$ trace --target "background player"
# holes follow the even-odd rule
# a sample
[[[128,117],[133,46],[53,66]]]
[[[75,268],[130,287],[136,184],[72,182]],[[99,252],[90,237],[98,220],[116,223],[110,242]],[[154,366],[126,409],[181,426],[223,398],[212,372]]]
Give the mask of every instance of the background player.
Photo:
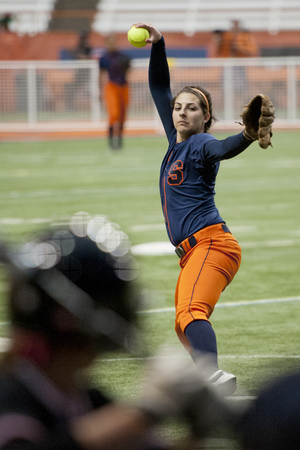
[[[125,119],[129,103],[129,86],[127,80],[128,73],[130,68],[130,60],[129,56],[118,50],[116,37],[113,33],[106,37],[106,51],[100,59],[100,100],[104,99],[108,115],[109,127],[108,131],[109,147],[112,149],[120,149],[122,146],[122,142]],[[106,76],[105,79],[104,72]]]
[[[230,30],[216,30],[215,34],[217,38],[217,57],[253,57],[258,55],[258,48],[254,37],[250,31],[241,27],[239,20],[232,20]]]
[[[92,50],[92,46],[91,46],[89,41],[90,39],[90,33],[88,30],[84,30],[82,31],[81,31],[78,37],[78,43],[76,49],[75,47],[74,55],[75,59],[80,60],[91,59]]]
[[[219,369],[218,365],[216,336],[209,320],[221,293],[232,280],[240,266],[241,256],[241,248],[217,210],[214,199],[216,178],[221,160],[231,158],[244,151],[257,137],[252,138],[245,131],[220,141],[208,132],[214,120],[211,96],[207,90],[200,86],[186,86],[172,99],[169,70],[166,55],[164,38],[161,33],[150,24],[138,23],[135,27],[145,27],[151,35],[146,42],[152,45],[149,69],[149,84],[152,96],[163,124],[169,144],[167,152],[162,163],[160,175],[160,191],[163,211],[169,239],[176,248],[176,252],[180,259],[181,270],[177,284],[175,297],[176,315],[175,326],[178,337],[194,358],[197,351],[209,354],[215,363],[209,367],[206,377],[224,393],[228,395],[236,390],[236,377]]]

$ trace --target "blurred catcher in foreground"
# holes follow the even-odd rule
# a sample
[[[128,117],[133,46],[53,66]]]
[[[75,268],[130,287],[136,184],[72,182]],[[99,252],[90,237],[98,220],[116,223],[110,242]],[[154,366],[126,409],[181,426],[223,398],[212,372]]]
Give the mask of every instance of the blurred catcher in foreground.
[[[80,214],[70,219],[70,226],[62,225],[41,234],[17,249],[8,248],[1,243],[0,260],[5,265],[9,278],[10,346],[2,360],[0,368],[0,446],[1,450],[58,449],[158,449],[167,448],[156,437],[156,424],[166,418],[181,418],[187,421],[191,436],[205,436],[208,431],[220,423],[234,423],[237,413],[212,391],[190,359],[176,356],[150,358],[142,396],[133,404],[122,404],[109,399],[96,389],[85,387],[78,375],[92,363],[96,357],[108,351],[123,348],[128,351],[136,352],[140,339],[135,323],[135,316],[138,305],[138,291],[133,281],[137,273],[133,258],[129,252],[129,242],[124,233],[104,216],[91,217],[85,214]]]

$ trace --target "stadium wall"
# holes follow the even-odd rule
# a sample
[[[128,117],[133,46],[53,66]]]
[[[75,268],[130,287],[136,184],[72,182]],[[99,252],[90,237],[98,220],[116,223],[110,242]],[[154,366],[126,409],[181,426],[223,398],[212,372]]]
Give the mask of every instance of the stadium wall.
[[[13,105],[17,105],[16,110],[20,109],[19,113],[24,114],[25,109],[31,110],[30,103],[27,99],[32,99],[27,90],[32,84],[26,80],[34,79],[30,77],[33,67],[25,70],[29,77],[23,73],[17,77],[17,86],[11,67],[4,68],[7,60],[11,64],[27,64],[28,60],[35,64],[44,61],[48,64],[58,62],[66,55],[67,50],[75,49],[78,41],[78,34],[69,32],[47,32],[32,36],[1,32],[0,37],[0,58],[3,70],[2,76],[4,84],[0,89],[0,113],[4,116],[0,121],[0,142],[6,140],[75,138],[102,137],[106,136],[106,123],[103,119],[100,127],[91,126],[69,129],[61,122],[61,129],[49,130],[47,123],[43,130],[39,129],[35,123],[17,124],[9,115],[14,110]],[[281,114],[284,121],[283,127],[299,127],[300,96],[298,79],[300,79],[299,63],[296,58],[293,68],[285,69],[286,61],[270,61],[271,66],[268,71],[268,87],[262,86],[263,90],[269,91],[277,106],[283,105],[279,110],[279,120]],[[175,33],[164,33],[168,46],[168,56],[195,58],[198,54],[199,64],[211,64],[216,52],[214,37],[213,33],[196,33],[193,37]],[[142,63],[145,67],[139,67],[139,58],[145,58],[150,51],[150,45],[143,49],[135,49],[128,43],[126,34],[118,34],[118,45],[131,54],[137,64],[131,74],[131,80],[133,95],[136,101],[131,102],[132,116],[136,117],[136,109],[140,111],[140,99],[147,100],[148,92],[145,68],[148,64],[146,59]],[[294,55],[300,55],[300,31],[287,31],[272,35],[267,32],[252,32],[255,36],[260,52],[266,49],[283,52],[287,49],[294,51]],[[157,134],[158,130],[157,123],[151,119],[147,127],[136,126],[135,122],[126,128],[126,135],[146,134]],[[97,59],[103,50],[105,37],[95,33],[91,33],[91,45],[94,49],[93,58]],[[256,68],[248,68],[252,83],[255,87],[255,93],[266,75],[262,76],[258,61]],[[220,105],[219,111],[223,111],[222,80],[216,80],[216,86],[212,86],[213,90],[219,93],[216,97]],[[55,115],[53,104],[55,95],[49,108],[46,112],[49,123]],[[44,113],[39,97],[36,99],[38,114]],[[187,67],[188,74],[183,75],[183,79],[190,78],[194,69]],[[240,98],[237,103],[239,107],[245,103],[245,98]],[[245,96],[250,98],[254,93],[246,91]],[[208,83],[214,83],[213,78],[209,74]],[[66,113],[62,109],[57,107],[60,115]],[[61,83],[57,81],[55,86],[61,87]],[[226,101],[227,109],[231,102]],[[39,86],[35,86],[39,95]],[[220,68],[214,71],[214,75],[218,72]],[[257,63],[251,61],[251,66]],[[225,92],[230,92],[227,86]],[[95,65],[95,61],[88,61]],[[180,71],[176,70],[176,77]],[[147,102],[152,105],[151,99]],[[280,125],[276,120],[276,126]]]
[[[78,34],[71,32],[49,32],[37,34],[33,36],[27,35],[20,35],[10,32],[2,32],[0,35],[0,60],[4,61],[21,60],[56,60],[61,59],[65,49],[75,49],[78,41]],[[199,49],[199,56],[216,57],[216,45],[213,33],[204,32],[202,33],[196,33],[192,36],[188,36],[180,33],[164,33],[165,38],[169,49],[185,50],[190,49]],[[253,32],[259,49],[259,54],[266,49],[276,49],[277,56],[282,56],[285,49],[289,49],[289,54],[293,53],[293,48],[296,55],[300,53],[300,31],[282,31],[274,35],[267,32]],[[118,39],[118,44],[121,48],[129,50],[134,57],[138,57],[142,56],[143,49],[135,49],[128,43],[126,34],[122,33],[117,35]],[[104,47],[104,41],[105,37],[96,33],[91,33],[90,41],[93,48],[95,49]],[[278,55],[278,49],[282,49],[282,54]],[[93,57],[97,58],[97,52],[96,50]]]

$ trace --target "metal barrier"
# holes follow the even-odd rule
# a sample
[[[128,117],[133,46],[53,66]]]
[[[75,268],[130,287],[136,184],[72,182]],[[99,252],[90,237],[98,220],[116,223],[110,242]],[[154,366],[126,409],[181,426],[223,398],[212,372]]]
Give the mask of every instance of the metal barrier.
[[[26,61],[24,62],[0,62],[0,130],[16,130],[20,128],[34,130],[43,127],[50,128],[105,128],[106,115],[104,106],[99,103],[98,61]],[[202,85],[211,92],[214,106],[214,114],[219,121],[219,125],[233,124],[238,121],[243,107],[254,95],[261,92],[267,94],[272,100],[276,108],[276,122],[286,126],[300,126],[300,57],[292,58],[269,58],[219,59],[202,58],[196,59],[169,59],[173,94],[177,93],[184,85]],[[131,100],[128,115],[128,127],[141,127],[145,125],[160,130],[159,120],[148,88],[148,59],[136,59],[131,62],[133,67],[130,76]]]

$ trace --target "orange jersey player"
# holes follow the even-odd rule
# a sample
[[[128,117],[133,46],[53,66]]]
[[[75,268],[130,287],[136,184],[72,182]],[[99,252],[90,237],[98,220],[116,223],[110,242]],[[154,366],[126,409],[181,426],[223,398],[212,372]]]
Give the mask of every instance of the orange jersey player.
[[[256,42],[252,34],[248,30],[240,28],[239,21],[235,20],[232,23],[232,27],[229,31],[216,30],[215,35],[218,41],[217,44],[217,57],[252,57],[257,55],[258,50]]]

